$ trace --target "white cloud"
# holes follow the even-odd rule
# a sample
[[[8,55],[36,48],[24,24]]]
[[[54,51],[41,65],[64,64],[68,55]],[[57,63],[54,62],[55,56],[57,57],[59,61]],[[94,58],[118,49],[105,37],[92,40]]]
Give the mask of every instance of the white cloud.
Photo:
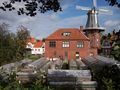
[[[53,13],[52,16],[51,14],[49,18],[54,21],[56,21],[60,20],[60,18],[58,14]]]
[[[69,8],[70,6],[74,5],[76,1],[74,0],[59,0],[61,6],[63,10],[65,10]]]
[[[59,28],[75,28],[77,27],[78,29],[81,24],[82,26],[84,22],[85,25],[86,19],[85,21],[86,16],[71,17],[69,18],[55,20],[51,20],[51,16],[47,15],[37,15],[39,16],[35,17],[33,22],[25,23],[24,22],[24,26],[28,27],[31,31],[32,35],[38,38],[46,37],[53,32]],[[56,16],[54,17],[58,17],[60,16]]]
[[[23,18],[18,20],[18,23],[25,24],[26,23],[33,22],[35,19],[32,17],[25,17]]]
[[[105,29],[106,27],[105,33],[108,33],[114,30],[115,28],[116,31],[120,30],[120,21],[118,20],[109,20],[104,23]]]
[[[82,14],[78,13],[79,12],[81,11],[77,11],[77,12],[76,14],[75,6],[75,0],[60,0],[61,3],[64,10],[63,12],[51,13],[53,12],[43,14],[39,14],[34,17],[29,17],[24,15],[18,16],[16,12],[17,11],[11,12],[4,12],[0,13],[0,22],[2,22],[4,21],[8,23],[9,24],[10,24],[11,31],[16,31],[16,27],[20,26],[18,25],[23,25],[27,27],[29,29],[30,29],[32,35],[38,38],[41,38],[46,37],[53,32],[59,28],[79,28],[80,24],[81,25],[85,26],[87,17],[86,13],[83,13],[85,14],[81,16],[81,15]],[[105,26],[108,30],[109,32],[109,28],[113,27],[117,27],[120,26],[119,23],[120,25],[120,20],[119,16],[120,17],[119,13],[120,11],[118,9],[114,8],[110,9],[114,11],[114,14],[112,16],[108,15],[100,15],[99,20],[100,18],[100,26]],[[68,10],[70,6],[71,7],[73,8],[69,10]],[[72,15],[69,15],[70,14]],[[119,25],[117,26],[116,25],[117,25]]]
[[[118,20],[109,20],[107,21],[103,24],[107,27],[113,27],[120,24],[120,21]]]

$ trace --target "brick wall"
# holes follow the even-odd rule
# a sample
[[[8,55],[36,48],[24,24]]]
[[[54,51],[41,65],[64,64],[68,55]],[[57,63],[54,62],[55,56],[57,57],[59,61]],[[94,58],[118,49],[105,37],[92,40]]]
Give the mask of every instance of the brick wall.
[[[60,40],[56,40],[56,48],[50,48],[49,45],[49,41],[51,40],[46,40],[45,43],[45,57],[53,58],[58,57],[65,58],[65,52],[69,53],[68,54],[68,60],[73,60],[71,59],[75,60],[76,58],[76,52],[79,52],[80,57],[84,58],[85,57],[89,55],[90,53],[89,47],[90,47],[89,41],[84,41],[84,47],[82,48],[77,48],[77,40],[74,40],[70,41],[70,45],[69,48],[66,48],[62,47],[62,41]]]

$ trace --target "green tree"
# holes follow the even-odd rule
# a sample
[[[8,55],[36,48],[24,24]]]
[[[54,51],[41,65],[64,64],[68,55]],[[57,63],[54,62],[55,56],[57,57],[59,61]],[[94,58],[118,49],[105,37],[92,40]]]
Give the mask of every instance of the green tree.
[[[97,81],[98,83],[98,87],[99,89],[97,90],[119,90],[120,86],[120,80],[119,82],[120,76],[120,68],[116,65],[108,66],[110,65],[106,65],[101,67],[100,66],[95,66],[97,67],[95,68],[94,66],[94,68],[92,67],[91,69],[93,73],[93,79]],[[96,69],[98,67],[100,68]]]
[[[120,40],[118,40],[114,43],[116,44],[112,47],[111,54],[111,56],[112,54],[115,59],[116,60],[120,61]]]
[[[17,60],[20,60],[24,58],[26,51],[25,53],[26,48],[26,44],[27,40],[30,35],[29,31],[27,30],[28,29],[22,26],[19,27],[17,33],[15,34],[16,33],[11,33],[8,29],[8,25],[4,23],[2,24],[0,24],[0,65],[7,63],[13,62]]]
[[[8,27],[8,25],[4,23],[2,24],[0,24],[0,66],[2,63],[11,62],[9,61],[13,60],[15,52],[14,51],[14,46],[15,40],[14,42],[15,35],[14,34],[9,32]]]
[[[16,55],[17,59],[23,59],[25,57],[26,51],[26,47],[27,41],[30,36],[30,33],[26,27],[22,26],[21,25],[18,29],[18,30],[16,34],[16,53],[17,57]]]

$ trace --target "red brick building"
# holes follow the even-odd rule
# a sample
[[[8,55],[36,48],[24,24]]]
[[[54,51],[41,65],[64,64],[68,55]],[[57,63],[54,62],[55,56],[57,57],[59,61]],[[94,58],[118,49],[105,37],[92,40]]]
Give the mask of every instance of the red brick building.
[[[91,54],[96,55],[97,53],[97,49],[93,48],[91,50],[90,45],[90,41],[88,37],[83,33],[83,29],[81,28],[82,29],[72,28],[62,28],[64,29],[60,29],[56,31],[46,38],[45,43],[45,57],[52,58],[57,58],[59,57],[65,59],[71,60],[75,60],[77,58],[81,58],[79,57],[83,58],[86,57]]]

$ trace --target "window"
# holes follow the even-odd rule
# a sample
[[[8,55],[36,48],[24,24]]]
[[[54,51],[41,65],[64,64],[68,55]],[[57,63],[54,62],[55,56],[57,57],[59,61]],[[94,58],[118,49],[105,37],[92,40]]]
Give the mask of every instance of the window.
[[[61,34],[63,35],[61,36],[70,36],[71,32],[65,32]]]
[[[68,52],[66,51],[65,50],[64,54],[66,61],[68,58]]]
[[[79,48],[83,48],[84,44],[83,46],[83,41],[79,41],[77,44],[78,49]]]
[[[28,44],[28,48],[32,48],[30,44]]]
[[[64,41],[62,45],[62,47],[69,47],[69,42],[68,41]]]
[[[55,41],[51,41],[50,43],[49,41],[49,47],[53,47],[52,48],[56,47],[56,42]]]
[[[79,59],[79,52],[76,52],[76,59]]]

